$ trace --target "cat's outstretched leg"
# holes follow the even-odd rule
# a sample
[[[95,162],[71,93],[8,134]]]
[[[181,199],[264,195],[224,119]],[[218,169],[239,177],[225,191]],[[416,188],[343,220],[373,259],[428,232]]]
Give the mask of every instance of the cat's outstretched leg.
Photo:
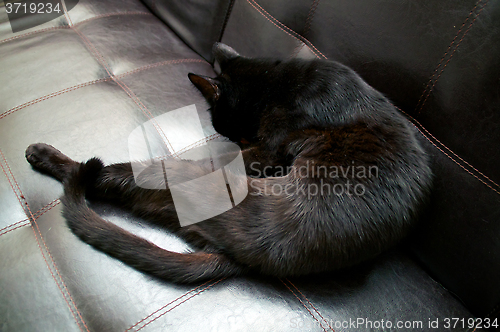
[[[93,183],[103,170],[101,162],[97,159],[91,159],[85,163],[82,163],[72,169],[71,173],[64,182],[64,190],[65,194],[62,199],[64,206],[63,213],[68,225],[75,235],[95,248],[122,261],[138,270],[161,279],[183,283],[197,282],[211,279],[237,275],[242,273],[248,269],[238,264],[222,253],[210,252],[176,253],[161,248],[152,243],[129,232],[103,219],[87,205],[85,200],[86,184]]]
[[[44,143],[39,143],[35,144],[31,144],[26,150],[25,155],[27,160],[33,167],[41,172],[49,175],[62,182],[69,176],[72,168],[76,167],[80,163],[74,161],[52,146]]]
[[[130,198],[130,195],[139,194],[134,191],[140,191],[147,190],[136,185],[132,168],[131,163],[120,163],[107,166],[102,166],[100,171],[95,179],[95,183],[87,184],[89,192],[93,195],[111,198],[116,198],[121,199]],[[47,174],[64,183],[72,174],[72,170],[79,167],[82,163],[73,160],[54,147],[44,143],[37,143],[31,145],[27,148],[25,153],[27,161],[37,170],[45,174]]]
[[[136,215],[153,223],[177,233],[181,230],[174,204],[164,173],[165,168],[169,169],[171,174],[177,175],[179,181],[182,176],[200,177],[212,170],[210,164],[204,166],[202,162],[196,163],[184,160],[176,160],[170,159],[153,163],[144,169],[137,180],[131,163],[120,163],[104,166],[101,161],[95,158],[90,160],[94,171],[94,176],[85,178],[85,197],[92,199],[110,201],[129,210]],[[73,184],[76,180],[71,178],[77,175],[74,171],[87,164],[74,161],[52,146],[42,143],[30,145],[26,151],[26,157],[29,163],[36,169],[41,172],[52,176],[63,183],[69,189],[66,183],[71,180]],[[195,229],[183,228],[179,235],[198,248],[209,248],[209,243]],[[149,185],[144,189],[145,181]],[[69,190],[65,190],[66,196]],[[209,171],[205,169],[210,166]]]
[[[131,164],[127,163],[115,164],[104,167],[98,159],[95,159],[101,167],[99,171],[93,179],[86,179],[93,183],[86,183],[87,195],[91,197],[117,201],[120,205],[130,208],[137,214],[149,219],[171,217],[177,217],[168,208],[172,199],[168,190],[151,190],[142,188],[136,184]],[[37,143],[29,146],[26,150],[26,159],[35,169],[45,174],[47,174],[64,183],[68,181],[74,170],[79,168],[82,163],[73,160],[52,146],[44,143]]]

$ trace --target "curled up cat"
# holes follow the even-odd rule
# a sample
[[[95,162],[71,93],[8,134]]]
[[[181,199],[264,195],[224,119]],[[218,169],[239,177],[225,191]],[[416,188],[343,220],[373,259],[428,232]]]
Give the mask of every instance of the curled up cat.
[[[189,78],[209,103],[212,123],[216,131],[245,148],[242,153],[247,175],[244,179],[249,195],[232,209],[203,221],[181,227],[170,190],[144,189],[136,183],[131,162],[105,166],[97,157],[82,163],[74,161],[50,145],[40,143],[30,145],[26,151],[26,159],[36,169],[54,177],[64,184],[63,214],[71,231],[86,243],[144,273],[169,281],[186,283],[253,272],[280,277],[297,276],[345,268],[374,257],[399,242],[412,228],[431,187],[432,177],[429,157],[418,142],[414,126],[400,114],[387,98],[366,83],[351,69],[334,61],[293,59],[286,60],[246,58],[227,46],[218,42],[214,47],[214,55],[222,70],[215,79],[189,73]],[[103,219],[87,205],[87,199],[109,200],[177,235],[195,248],[193,252],[179,253],[166,250]],[[173,171],[205,174],[211,170],[210,160],[190,161],[171,158],[164,161],[163,166]],[[153,165],[147,171],[149,181],[163,181],[164,173]],[[207,192],[220,189],[208,187]]]

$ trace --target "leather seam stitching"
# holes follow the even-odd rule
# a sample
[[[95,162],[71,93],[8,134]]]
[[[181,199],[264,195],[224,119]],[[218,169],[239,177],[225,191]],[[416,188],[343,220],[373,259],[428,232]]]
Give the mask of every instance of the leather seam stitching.
[[[0,40],[0,44],[21,38],[23,38],[31,35],[40,33],[54,30],[67,29],[72,28],[68,25],[63,26],[59,26],[46,28],[26,33]],[[148,15],[155,16],[151,13],[145,12],[139,12],[129,12],[113,13],[98,15],[94,17],[89,18],[79,22],[75,23],[75,25],[79,25],[97,19],[108,17],[126,15]]]
[[[81,319],[81,316],[64,282],[42,235],[35,218],[24,196],[16,179],[15,178],[3,152],[0,149],[0,154],[5,164],[4,168],[2,161],[0,165],[10,185],[23,209],[31,221],[36,227],[32,227],[37,244],[48,269],[53,279],[56,284],[80,330],[83,331],[67,296],[68,296]],[[52,270],[40,243],[40,239],[45,247],[45,250],[51,261],[56,273],[55,275]],[[90,332],[82,318],[81,320],[87,331]],[[5,167],[6,167],[12,178],[12,181],[11,180],[8,175]],[[19,193],[15,189],[13,182],[13,180]],[[59,277],[59,281],[55,276]]]
[[[300,291],[298,287],[297,287],[287,278],[286,277],[286,281],[292,285],[300,294],[310,305],[314,310],[329,327],[333,332],[333,329],[328,323],[326,320],[316,308],[306,296]]]
[[[167,149],[169,145],[172,152],[174,158],[178,158],[173,148],[166,135],[163,131],[161,127],[156,123],[155,119],[152,114],[149,110],[126,84],[113,74],[109,68],[109,64],[105,60],[104,58],[88,38],[70,23],[72,30],[76,32],[87,46],[90,52],[103,67],[116,84],[120,86],[122,89],[132,100],[139,108],[147,118],[149,118],[155,128],[167,147]],[[71,23],[69,15],[66,10],[68,19]]]
[[[51,27],[38,30],[23,34],[7,38],[3,40],[0,40],[0,44],[8,42],[14,40],[30,36],[31,35],[54,30],[69,29],[69,26],[57,26],[55,27]]]
[[[305,44],[310,50],[314,54],[319,58],[326,58],[326,56],[317,49],[311,42],[288,27],[275,18],[261,7],[255,0],[246,0],[249,4],[269,21],[281,30],[293,38]]]
[[[28,218],[27,218],[9,225],[1,229],[0,230],[0,236],[1,236],[14,230],[20,228],[24,226],[30,225],[30,222]],[[37,219],[47,212],[60,203],[60,199],[56,199],[45,206],[36,212],[35,213],[33,217]],[[13,228],[12,229],[13,226],[17,226]]]
[[[320,0],[314,0],[312,4],[307,17],[306,20],[303,33],[304,37],[307,37],[308,31],[309,33],[311,23],[317,8]],[[305,45],[304,43],[300,44],[300,42],[289,57],[292,58],[298,55],[298,54],[302,49]]]
[[[305,22],[304,33],[303,32],[304,37],[306,37],[310,31],[312,19],[313,19],[317,8],[319,4],[320,0],[314,0],[312,4]]]
[[[14,107],[9,110],[5,111],[4,113],[0,114],[0,120],[5,117],[27,107],[34,105],[38,103],[69,92],[80,89],[80,88],[92,85],[98,83],[111,80],[111,78],[103,78],[91,81],[83,83],[67,88],[37,98]]]
[[[486,1],[479,10],[467,29],[466,29],[461,38],[458,42],[454,47],[443,67],[440,69],[441,65],[446,58],[456,40],[460,34],[463,28],[471,16],[482,1],[483,0],[479,0],[469,14],[458,31],[456,35],[448,47],[445,53],[441,59],[438,65],[435,69],[424,90],[417,103],[418,114],[420,114],[427,101],[439,79],[458,49],[465,37],[468,33],[487,4],[488,4],[489,0]],[[436,76],[439,70],[439,73],[437,77]],[[431,87],[431,82],[433,82]]]
[[[104,58],[98,51],[92,43],[79,31],[73,27],[72,28],[80,37],[85,44],[89,47],[90,51],[103,66],[109,75],[129,96],[150,119],[153,120],[152,115],[146,107],[127,85],[119,80],[118,76],[114,76],[108,68],[107,64]],[[225,279],[223,278],[210,285],[199,291],[193,295],[182,301],[160,315],[138,328],[136,331],[140,330],[149,324],[150,324],[165,314],[169,312],[181,304],[185,302],[216,284]],[[147,111],[151,117],[150,117],[143,111]],[[138,103],[140,103],[144,108],[143,110]],[[172,152],[176,153],[175,152],[172,148]],[[168,139],[164,133],[166,139]],[[68,18],[69,20],[69,13]]]
[[[278,278],[285,286],[297,299],[302,305],[309,313],[318,323],[321,328],[326,332],[327,330],[319,320],[311,311],[295,292],[280,278]],[[284,279],[291,284],[302,296],[313,309],[319,316],[323,321],[328,326],[331,331],[335,332],[335,331],[326,320],[319,312],[309,300],[303,294],[295,285],[286,278]]]
[[[442,143],[431,134],[419,122],[398,107],[397,108],[410,119],[417,130],[435,147],[456,164],[468,173],[484,184],[492,190],[498,194],[500,194],[500,191],[497,190],[485,181],[461,164],[451,156],[444,151],[435,144],[424,132],[425,131],[430,136],[440,145],[458,158],[482,176],[493,184],[498,187],[499,185],[465,161],[465,160],[460,157],[445,145]]]
[[[200,290],[172,307],[141,326],[135,330],[137,332],[166,314],[182,304],[212,287],[227,278],[224,277],[220,279]],[[209,283],[215,279],[212,279],[208,281],[180,296],[144,318],[132,326],[128,328],[125,332],[130,331],[130,330],[154,315],[164,309],[171,304],[177,301],[196,290]]]
[[[20,105],[14,107],[0,114],[0,120],[5,117],[17,111],[53,97],[61,95],[65,93],[73,91],[83,87],[89,86],[94,84],[108,81],[112,80],[111,76],[99,79],[90,81],[75,85],[46,95],[32,100],[24,103]],[[161,66],[168,64],[175,63],[196,62],[207,63],[203,60],[197,59],[181,59],[177,60],[170,60],[148,65],[120,74],[116,76],[121,78],[145,70]]]
[[[217,133],[215,134],[213,134],[195,142],[181,149],[177,152],[177,155],[180,155],[189,151],[205,143],[223,136]]]
[[[0,229],[0,235],[2,234],[1,232],[7,229],[24,222],[28,222],[30,220],[26,218],[22,220],[11,224],[7,226]]]
[[[313,0],[305,22],[304,27],[303,37],[307,38],[308,33],[310,30],[311,23],[317,8],[319,4],[320,0]],[[290,57],[291,58],[295,57],[301,51],[305,44],[303,43],[301,44],[299,43],[291,54]]]
[[[17,229],[21,228],[25,226],[29,226],[30,224],[29,220],[27,219],[24,220],[16,223],[16,224],[20,224],[20,225],[19,225],[8,230],[3,232],[2,233],[0,229],[0,236],[4,235],[13,231]],[[22,224],[19,223],[25,222]],[[9,226],[10,227],[14,225]]]
[[[96,48],[85,35],[75,28],[70,19],[69,14],[65,9],[67,16],[68,21],[73,31],[77,33],[85,44],[86,44],[90,51],[96,59],[104,68],[108,74],[113,80],[116,83],[123,89],[126,94],[130,97],[143,113],[147,117],[152,121],[153,125],[164,142],[168,148],[169,145],[173,158],[179,158],[176,151],[173,148],[162,128],[156,123],[155,119],[152,114],[149,110],[126,84],[120,80],[120,76],[115,76],[108,67],[109,66],[103,57]]]
[[[73,26],[81,25],[82,24],[98,19],[117,16],[137,15],[154,16],[152,13],[148,12],[133,11],[131,12],[125,12],[111,13],[98,15],[94,17],[92,17],[76,23]]]
[[[446,156],[456,164],[468,173],[484,184],[492,190],[498,194],[500,194],[500,192],[494,188],[489,184],[464,166],[447,153],[437,146],[436,143],[437,143],[447,150],[453,155],[472,169],[485,179],[495,186],[500,188],[500,185],[499,185],[462,158],[435,137],[422,125],[415,119],[395,105],[394,106],[400,111],[406,115],[413,123],[413,124],[422,135],[434,146]],[[432,141],[435,140],[436,144]],[[483,6],[481,10],[485,7]],[[419,128],[421,126],[422,130]],[[427,133],[428,135],[424,134]]]

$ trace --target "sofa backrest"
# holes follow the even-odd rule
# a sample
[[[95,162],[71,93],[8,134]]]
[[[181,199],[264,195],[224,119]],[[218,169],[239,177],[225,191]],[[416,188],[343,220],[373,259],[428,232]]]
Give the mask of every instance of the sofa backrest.
[[[210,49],[213,42],[220,40],[246,56],[299,57],[316,57],[337,60],[353,68],[370,84],[387,95],[404,112],[420,131],[422,141],[434,160],[435,186],[428,211],[423,217],[421,226],[409,241],[412,252],[432,276],[460,298],[473,313],[480,317],[498,314],[500,298],[500,129],[500,3],[486,0],[401,1],[359,0],[350,1],[290,0],[224,0],[209,2],[178,0],[147,0],[150,7],[194,49],[207,59],[211,60]]]
[[[150,9],[150,10],[166,23],[184,42],[209,62],[213,62],[213,57],[211,52],[213,44],[220,40],[225,27],[226,20],[230,11],[233,0],[217,0],[211,1],[189,0],[142,0]]]

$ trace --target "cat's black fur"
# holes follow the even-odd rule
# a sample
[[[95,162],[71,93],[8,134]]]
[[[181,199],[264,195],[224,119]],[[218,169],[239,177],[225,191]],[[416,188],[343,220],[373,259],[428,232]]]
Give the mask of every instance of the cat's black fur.
[[[189,78],[203,94],[209,103],[214,129],[236,142],[250,142],[250,148],[242,151],[248,175],[247,182],[249,193],[245,200],[231,210],[205,221],[184,227],[180,227],[169,190],[146,190],[136,185],[130,163],[116,164],[105,167],[97,158],[84,163],[75,162],[51,146],[44,144],[32,144],[26,151],[27,160],[35,167],[55,177],[64,183],[64,215],[71,230],[85,242],[141,271],[160,278],[183,283],[234,275],[252,271],[280,277],[302,275],[347,267],[373,257],[401,240],[415,223],[417,213],[430,188],[431,176],[428,157],[417,141],[414,128],[383,95],[368,85],[353,70],[333,61],[296,59],[285,61],[244,58],[224,44],[216,44],[213,51],[221,67],[221,74],[213,79],[190,74]],[[165,250],[104,220],[87,206],[85,197],[110,198],[144,218],[153,221],[178,235],[200,250],[190,253],[176,253]],[[311,196],[307,189],[313,186],[346,186],[349,180],[365,189],[363,195],[326,193]],[[326,171],[318,172],[319,166],[343,168],[352,167],[377,167],[377,176],[333,176]],[[175,171],[206,174],[207,162],[167,160],[165,165]],[[275,171],[286,165],[290,166],[286,175],[262,178],[264,166],[274,166]],[[149,180],[163,180],[163,172],[151,167]],[[290,195],[269,189],[288,186]],[[300,170],[300,166],[315,165],[313,169]],[[218,188],[206,188],[208,194]]]

